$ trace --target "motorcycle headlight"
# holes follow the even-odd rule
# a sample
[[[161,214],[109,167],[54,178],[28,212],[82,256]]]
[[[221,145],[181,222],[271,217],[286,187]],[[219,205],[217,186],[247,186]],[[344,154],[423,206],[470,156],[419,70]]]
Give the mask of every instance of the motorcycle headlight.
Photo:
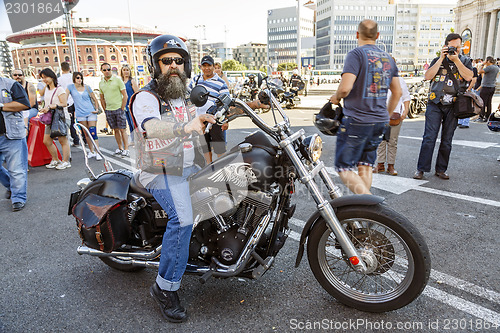
[[[312,135],[307,137],[302,141],[303,149],[307,154],[307,155],[312,162],[316,162],[321,157],[322,149],[322,140],[318,134],[314,134]]]

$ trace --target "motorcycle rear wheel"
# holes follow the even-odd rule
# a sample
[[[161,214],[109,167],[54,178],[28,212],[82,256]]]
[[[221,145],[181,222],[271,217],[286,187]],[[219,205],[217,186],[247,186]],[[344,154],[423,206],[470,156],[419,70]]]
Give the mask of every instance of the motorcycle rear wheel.
[[[408,118],[412,119],[416,117],[418,115],[419,111],[416,104],[418,103],[412,100],[410,103],[409,107]]]
[[[119,258],[111,257],[99,257],[100,261],[101,260],[107,265],[117,270],[119,270],[125,272],[136,272],[141,271],[145,269],[146,268],[142,266],[138,266],[132,263],[128,260],[124,260]]]
[[[354,206],[340,207],[337,212],[338,218],[366,263],[369,270],[366,274],[356,272],[323,219],[318,220],[311,231],[307,245],[308,260],[315,277],[324,289],[339,301],[344,304],[362,311],[371,312],[382,312],[391,311],[405,306],[410,303],[421,294],[426,285],[429,278],[431,267],[430,257],[427,246],[422,236],[418,231],[407,219],[384,204],[373,206]]]

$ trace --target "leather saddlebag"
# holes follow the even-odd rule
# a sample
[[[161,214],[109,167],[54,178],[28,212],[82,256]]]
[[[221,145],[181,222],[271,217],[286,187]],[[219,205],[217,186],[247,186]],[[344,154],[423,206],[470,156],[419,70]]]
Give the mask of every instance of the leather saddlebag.
[[[89,247],[95,249],[105,252],[110,252],[117,249],[128,240],[130,233],[130,226],[128,222],[126,201],[110,197],[105,197],[91,193],[77,203],[73,208],[72,215],[76,218],[79,234],[84,244]]]

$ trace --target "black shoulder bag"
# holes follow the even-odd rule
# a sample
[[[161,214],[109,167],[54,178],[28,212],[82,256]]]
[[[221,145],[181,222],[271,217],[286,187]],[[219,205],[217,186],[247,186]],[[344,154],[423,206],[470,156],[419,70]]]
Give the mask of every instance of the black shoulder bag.
[[[481,98],[471,91],[461,92],[459,84],[455,76],[452,72],[447,60],[445,58],[444,65],[445,69],[447,70],[457,92],[457,96],[454,105],[454,114],[456,118],[460,119],[469,118],[479,114],[483,105],[483,102]]]

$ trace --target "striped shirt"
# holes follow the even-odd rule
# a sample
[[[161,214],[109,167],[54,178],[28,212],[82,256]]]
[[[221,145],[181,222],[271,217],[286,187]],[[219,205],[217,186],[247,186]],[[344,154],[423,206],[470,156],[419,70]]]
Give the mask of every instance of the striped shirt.
[[[190,82],[188,86],[188,93],[191,93],[191,91],[196,85],[200,85],[205,87],[208,91],[216,94],[220,94],[224,93],[229,94],[229,90],[224,80],[219,77],[216,73],[209,79],[205,80],[202,73],[200,73],[193,78]],[[214,103],[212,98],[210,98],[205,105],[197,108],[197,115],[205,114],[206,112]]]

